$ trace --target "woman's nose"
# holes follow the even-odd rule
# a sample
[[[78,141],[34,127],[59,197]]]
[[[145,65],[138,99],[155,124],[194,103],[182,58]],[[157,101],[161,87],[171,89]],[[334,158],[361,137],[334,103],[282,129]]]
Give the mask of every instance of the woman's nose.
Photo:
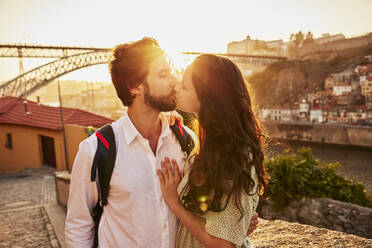
[[[177,80],[177,82],[175,86],[175,90],[178,91],[179,91],[181,84],[181,82]]]
[[[171,77],[171,83],[173,87],[179,83],[178,79],[173,75]]]

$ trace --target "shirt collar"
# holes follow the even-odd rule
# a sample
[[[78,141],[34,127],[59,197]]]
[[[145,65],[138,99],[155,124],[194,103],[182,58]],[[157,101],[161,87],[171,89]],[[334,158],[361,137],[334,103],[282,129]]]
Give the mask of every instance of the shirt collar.
[[[169,135],[170,135],[171,130],[167,119],[165,115],[163,114],[165,113],[160,113],[160,117],[162,125],[162,129],[161,133],[160,138],[163,138]]]
[[[123,119],[123,130],[125,135],[126,143],[129,145],[137,136],[142,137],[142,136],[138,131],[131,120],[127,112]],[[169,135],[171,130],[168,123],[167,119],[163,113],[162,114],[161,112],[160,117],[162,128],[162,130],[159,138],[163,138]]]

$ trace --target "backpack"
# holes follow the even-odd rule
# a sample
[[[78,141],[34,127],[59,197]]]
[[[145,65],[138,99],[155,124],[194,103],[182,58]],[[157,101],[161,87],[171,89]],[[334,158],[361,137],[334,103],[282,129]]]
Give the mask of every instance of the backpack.
[[[94,248],[98,247],[98,230],[99,224],[103,211],[105,205],[107,205],[107,199],[109,191],[109,187],[111,178],[115,164],[116,156],[117,150],[116,152],[115,136],[111,125],[107,125],[96,131],[97,143],[97,149],[94,158],[91,170],[91,181],[96,182],[98,193],[98,201],[91,213],[95,224]],[[182,150],[188,158],[195,145],[191,136],[180,123],[177,119],[176,123],[170,127],[180,144]]]

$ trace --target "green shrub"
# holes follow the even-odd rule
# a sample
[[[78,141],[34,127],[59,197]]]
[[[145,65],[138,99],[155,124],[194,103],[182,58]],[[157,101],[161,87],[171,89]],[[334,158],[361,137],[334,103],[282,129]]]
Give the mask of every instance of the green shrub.
[[[267,160],[265,160],[264,164],[270,177],[266,193],[274,202],[274,209],[279,210],[288,205],[293,201],[298,200],[303,197],[308,197],[312,198],[325,197],[345,202],[353,203],[363,206],[372,208],[372,199],[367,195],[363,184],[347,179],[336,174],[336,169],[341,165],[338,163],[321,163],[313,157],[310,147],[297,150],[297,154],[290,154],[287,152]]]

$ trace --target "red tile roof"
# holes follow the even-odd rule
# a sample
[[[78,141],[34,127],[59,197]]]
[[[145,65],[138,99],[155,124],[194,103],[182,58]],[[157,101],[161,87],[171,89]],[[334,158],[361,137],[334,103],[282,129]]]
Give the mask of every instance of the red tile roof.
[[[7,112],[7,110],[8,110],[17,102],[17,98],[11,97],[6,97],[4,98],[0,98],[0,114]]]
[[[12,124],[45,128],[55,130],[61,130],[62,128],[60,116],[60,108],[43,105],[37,103],[29,100],[12,97],[4,97],[0,99],[0,123]],[[64,124],[72,124],[86,126],[100,127],[106,124],[113,122],[113,120],[82,110],[70,108],[63,108]],[[29,114],[26,114],[25,110],[24,101],[27,101],[27,106]]]
[[[351,87],[351,85],[346,83],[338,83],[340,84],[335,84],[334,87]]]
[[[368,107],[365,105],[353,105],[355,106],[351,106],[347,109],[365,109]]]

